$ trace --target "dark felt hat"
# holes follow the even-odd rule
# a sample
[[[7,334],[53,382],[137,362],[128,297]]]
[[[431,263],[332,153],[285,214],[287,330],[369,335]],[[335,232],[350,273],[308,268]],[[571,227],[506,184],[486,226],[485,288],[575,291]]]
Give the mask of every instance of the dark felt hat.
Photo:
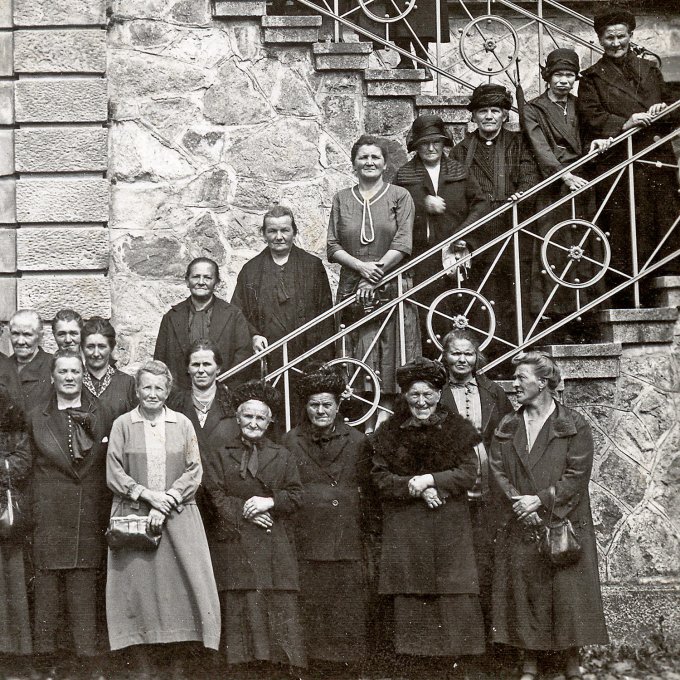
[[[554,72],[562,70],[574,72],[578,78],[580,67],[580,63],[578,54],[574,50],[563,48],[552,50],[547,57],[545,66],[542,67],[541,72],[542,77],[547,83]]]
[[[279,392],[271,386],[261,381],[254,380],[245,383],[229,391],[229,398],[230,404],[235,411],[240,405],[248,401],[255,400],[265,403],[270,408],[273,413],[277,413],[281,406],[281,398]]]
[[[305,401],[309,399],[312,395],[324,393],[332,394],[339,400],[346,388],[346,379],[342,372],[332,367],[326,367],[322,366],[312,372],[307,373],[299,377],[296,382],[295,389],[301,399]]]
[[[471,112],[481,108],[492,107],[498,107],[510,110],[512,107],[512,95],[502,84],[483,84],[477,87],[473,92],[469,103],[467,107]]]
[[[447,146],[453,146],[452,138],[441,117],[435,115],[425,114],[415,119],[407,136],[407,148],[408,152],[413,152],[421,142],[428,141],[441,141]]]
[[[620,24],[625,24],[631,32],[636,28],[636,20],[634,15],[629,11],[622,7],[612,6],[600,12],[594,16],[594,29],[598,36],[601,35],[608,26]]]
[[[417,357],[414,361],[398,368],[396,372],[396,379],[402,391],[407,391],[414,382],[422,381],[430,383],[434,387],[441,390],[448,381],[448,375],[446,370],[441,362],[428,359],[424,357]]]

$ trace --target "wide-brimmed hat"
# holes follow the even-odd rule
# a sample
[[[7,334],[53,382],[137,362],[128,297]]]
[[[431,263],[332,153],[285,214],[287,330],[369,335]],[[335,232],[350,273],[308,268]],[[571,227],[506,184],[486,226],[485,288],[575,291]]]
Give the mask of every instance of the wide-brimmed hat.
[[[267,405],[271,409],[272,413],[277,413],[281,405],[281,397],[278,391],[274,388],[266,383],[257,380],[253,380],[245,383],[229,391],[229,400],[231,407],[236,411],[241,404],[253,400],[259,401]]]
[[[453,146],[453,140],[442,119],[438,115],[424,114],[415,119],[407,136],[407,148],[408,152],[412,152],[416,150],[419,144],[426,141],[442,141],[445,146]]]
[[[597,13],[594,17],[594,29],[598,36],[602,34],[607,27],[612,25],[623,24],[627,25],[631,33],[636,27],[636,20],[634,15],[625,8],[617,6],[612,6]]]
[[[580,63],[578,54],[573,50],[565,48],[554,49],[547,57],[546,63],[541,69],[541,75],[544,81],[548,82],[552,74],[561,70],[571,71],[575,73],[577,78],[580,70]]]
[[[412,362],[397,368],[396,373],[396,379],[402,391],[407,391],[414,382],[422,381],[427,382],[437,389],[441,390],[448,381],[448,375],[446,370],[441,362],[428,359],[424,357],[418,357]]]
[[[481,108],[494,107],[499,107],[508,110],[512,109],[512,95],[503,85],[490,83],[478,86],[473,92],[469,103],[467,107],[471,112]]]
[[[314,370],[305,374],[297,378],[295,385],[295,389],[297,393],[303,401],[307,401],[312,395],[324,393],[333,394],[339,400],[346,388],[346,379],[342,372],[333,367],[328,367],[322,366]]]

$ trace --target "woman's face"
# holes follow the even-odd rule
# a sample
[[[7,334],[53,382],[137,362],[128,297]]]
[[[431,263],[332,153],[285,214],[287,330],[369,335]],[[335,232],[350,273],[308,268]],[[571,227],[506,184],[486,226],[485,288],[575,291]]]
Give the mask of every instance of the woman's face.
[[[141,407],[148,413],[157,413],[162,410],[169,393],[168,383],[167,378],[163,375],[156,375],[144,372],[140,375],[139,384],[136,389],[137,396]]]
[[[263,231],[263,235],[266,243],[272,254],[279,255],[285,255],[289,253],[292,248],[295,236],[295,231],[292,222],[291,216],[285,215],[280,217],[268,217]]]
[[[318,429],[325,430],[332,427],[336,418],[339,406],[335,395],[328,393],[320,393],[309,396],[306,406],[306,411],[311,424]]]
[[[426,140],[418,144],[417,149],[417,153],[424,164],[434,166],[440,163],[443,154],[444,142],[440,140]]]
[[[210,388],[215,382],[219,371],[219,367],[215,360],[214,354],[212,350],[199,350],[192,353],[189,358],[188,371],[193,386],[204,390]]]
[[[599,41],[606,55],[613,58],[620,58],[626,55],[628,51],[630,42],[632,37],[632,33],[626,24],[614,24],[616,25],[607,26],[599,37]]]
[[[534,367],[527,364],[519,364],[515,369],[513,381],[513,386],[518,402],[523,405],[534,403],[542,392],[547,383],[546,379],[538,377],[534,371]]]
[[[101,334],[92,334],[85,337],[82,344],[82,349],[86,365],[89,370],[94,371],[100,370],[108,365],[112,350],[108,338]]]
[[[472,376],[477,360],[477,356],[474,345],[468,340],[464,339],[456,339],[449,343],[443,357],[448,369],[449,375],[451,378],[459,382],[464,382]]]
[[[375,181],[381,178],[384,172],[386,163],[381,150],[377,145],[362,145],[357,151],[353,166],[359,178],[370,181]]]
[[[552,73],[549,80],[549,87],[552,92],[559,96],[566,96],[573,89],[576,78],[576,73],[568,70],[559,70]]]
[[[77,321],[73,320],[58,320],[55,325],[53,334],[57,345],[59,349],[68,349],[77,352],[81,341],[81,330]]]
[[[262,438],[272,421],[272,416],[271,409],[263,402],[256,400],[250,400],[240,405],[237,410],[236,415],[236,419],[241,431],[243,437],[250,440],[258,440]]]
[[[422,381],[413,382],[404,396],[412,414],[417,420],[426,420],[432,416],[435,412],[441,396],[441,391],[435,388],[427,382]]]
[[[76,397],[80,394],[82,387],[83,368],[79,357],[60,357],[56,362],[52,372],[52,379],[57,395],[61,396],[67,399],[72,399]]]

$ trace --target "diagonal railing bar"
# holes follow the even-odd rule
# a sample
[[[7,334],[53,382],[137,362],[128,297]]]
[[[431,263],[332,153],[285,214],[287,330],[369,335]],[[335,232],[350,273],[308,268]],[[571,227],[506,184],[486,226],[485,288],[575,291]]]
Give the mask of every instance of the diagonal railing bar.
[[[562,176],[584,165],[598,156],[599,152],[594,150],[560,171],[543,180],[524,192],[515,202],[509,202],[497,208],[408,262],[385,275],[378,287],[385,285],[451,244],[508,212],[517,204],[527,200],[555,182],[561,180]],[[522,222],[478,248],[475,252],[465,256],[452,265],[448,269],[433,275],[346,328],[336,333],[293,360],[290,365],[296,365],[330,344],[375,318],[389,308],[398,304],[445,275],[448,271],[465,264],[475,256],[491,248],[550,211],[546,209]],[[275,351],[295,337],[304,333],[352,304],[353,298],[349,297],[282,338],[270,344],[266,350],[250,357],[220,375],[218,380],[223,381],[242,370],[260,361],[262,357]],[[589,189],[595,184],[618,172],[634,161],[680,135],[680,126],[659,139],[647,147],[603,173],[582,188],[552,204],[552,208],[557,207],[577,195]],[[639,129],[633,128],[615,138],[610,148],[623,142],[636,133]],[[680,99],[659,113],[653,120],[658,120],[680,108]],[[285,366],[266,376],[270,378],[286,370]],[[638,279],[633,279],[620,284],[624,287]],[[304,3],[308,0],[297,0]]]
[[[643,268],[648,266],[654,259],[663,246],[680,222],[680,214],[667,231],[643,266]]]

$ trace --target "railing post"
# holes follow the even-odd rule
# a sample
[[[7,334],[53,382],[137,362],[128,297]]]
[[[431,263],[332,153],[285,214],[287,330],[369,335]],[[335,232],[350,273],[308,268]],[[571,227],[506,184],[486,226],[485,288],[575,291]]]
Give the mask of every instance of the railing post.
[[[543,40],[544,36],[542,19],[543,19],[543,0],[538,0],[537,11],[537,16],[539,17],[538,28],[538,82],[541,83],[541,72],[540,74],[541,66],[544,62],[543,51]]]
[[[286,431],[291,430],[290,396],[290,386],[289,371],[287,370],[283,373],[284,385],[285,416],[285,423]],[[283,366],[288,365],[288,344],[287,342],[282,345],[283,362]]]
[[[631,236],[631,248],[632,268],[633,276],[636,277],[639,271],[637,240],[636,211],[635,196],[634,167],[634,163],[630,162],[628,166],[628,183],[629,205],[629,212]],[[637,279],[633,285],[634,301],[635,308],[640,308],[640,293]],[[633,157],[633,138],[628,136],[627,143],[628,160]],[[663,197],[657,197],[657,200],[663,200]],[[614,230],[610,228],[610,232]]]
[[[441,0],[436,0],[436,44],[435,61],[438,68],[440,66],[441,58],[441,28],[442,30],[441,21]],[[441,95],[441,74],[438,70],[436,73],[436,89],[437,95]],[[447,31],[449,31],[449,27],[447,25]]]
[[[338,44],[340,41],[340,23],[336,20],[334,20],[334,41]],[[334,13],[337,17],[339,14],[339,0],[334,0],[333,5],[334,9]]]
[[[405,320],[404,303],[403,301],[399,303],[398,310],[399,343],[400,355],[400,364],[402,365],[406,364],[406,350],[405,327]],[[399,296],[403,295],[403,276],[400,272],[397,279],[398,295]]]
[[[513,235],[514,276],[515,280],[516,327],[518,340],[518,344],[522,343],[524,338],[523,329],[522,289],[519,241],[519,231],[515,231]],[[518,209],[516,201],[512,208],[512,227],[515,228],[518,224]]]

